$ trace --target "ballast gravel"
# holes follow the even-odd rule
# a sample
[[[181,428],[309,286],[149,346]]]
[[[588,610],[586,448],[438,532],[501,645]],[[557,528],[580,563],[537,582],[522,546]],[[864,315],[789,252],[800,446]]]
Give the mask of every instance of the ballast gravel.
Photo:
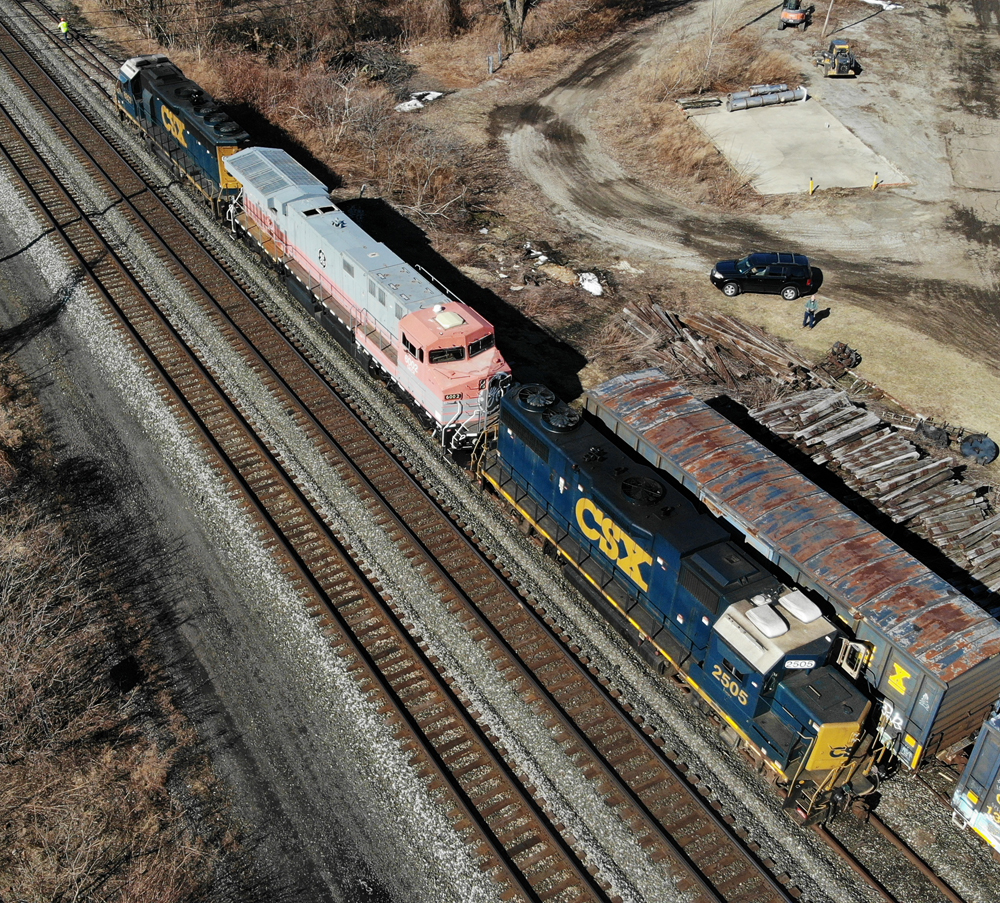
[[[233,792],[236,810],[259,826],[262,854],[308,874],[297,878],[319,899],[368,899],[485,901],[497,898],[433,798],[407,764],[383,724],[274,567],[245,521],[95,307],[47,240],[10,248],[45,277],[51,296],[69,298],[62,320],[45,343],[32,350],[31,367],[40,371],[48,354],[60,354],[42,398],[65,434],[93,454],[101,454],[100,428],[70,425],[74,416],[101,416],[124,459],[106,462],[141,483],[134,502],[166,516],[150,526],[169,543],[181,542],[189,560],[176,605],[193,665],[203,670],[216,713],[200,725]],[[776,799],[676,688],[653,674],[497,507],[417,429],[416,421],[380,387],[368,380],[246,250],[205,217],[199,204],[176,187],[171,191],[242,273],[268,308],[291,326],[330,374],[352,386],[357,403],[399,446],[478,536],[489,542],[526,591],[540,601],[600,670],[744,827],[810,901],[862,902],[875,897],[815,835],[792,824]],[[266,425],[287,462],[364,559],[476,705],[517,766],[539,789],[551,812],[575,835],[587,862],[598,866],[624,901],[682,900],[667,869],[652,862],[464,630],[450,617],[416,573],[398,560],[390,541],[273,400],[229,352],[211,324],[189,313],[183,294],[157,260],[127,232],[119,236],[120,250],[154,288],[260,427]],[[919,845],[970,903],[997,901],[1000,873],[981,849],[950,825],[946,811],[918,783],[895,780],[883,787],[885,819]],[[4,182],[0,187],[0,213],[24,235],[43,231]],[[898,864],[861,824],[848,829],[871,846],[868,864],[889,887]],[[65,149],[50,139],[45,145],[66,177],[82,178]],[[111,129],[120,129],[106,98],[94,90],[92,113]],[[173,179],[150,159],[149,180],[167,187]],[[898,898],[913,903],[940,899],[915,887]],[[7,321],[19,321],[27,311],[7,296]],[[113,210],[103,217],[111,228],[122,223]],[[89,193],[96,212],[106,199]],[[267,837],[269,822],[285,837]]]

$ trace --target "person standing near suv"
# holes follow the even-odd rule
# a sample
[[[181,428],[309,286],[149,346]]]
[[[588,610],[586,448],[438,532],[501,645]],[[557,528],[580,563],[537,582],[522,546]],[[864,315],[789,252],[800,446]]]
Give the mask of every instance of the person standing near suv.
[[[817,301],[815,295],[811,295],[806,301],[803,323],[803,328],[814,328],[816,324],[816,314],[818,307]]]

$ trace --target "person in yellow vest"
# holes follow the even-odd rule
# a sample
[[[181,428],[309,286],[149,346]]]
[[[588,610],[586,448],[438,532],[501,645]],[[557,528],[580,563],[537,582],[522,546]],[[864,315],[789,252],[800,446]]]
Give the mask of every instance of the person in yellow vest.
[[[64,41],[68,43],[71,39],[71,31],[70,26],[65,17],[62,17],[58,26]]]

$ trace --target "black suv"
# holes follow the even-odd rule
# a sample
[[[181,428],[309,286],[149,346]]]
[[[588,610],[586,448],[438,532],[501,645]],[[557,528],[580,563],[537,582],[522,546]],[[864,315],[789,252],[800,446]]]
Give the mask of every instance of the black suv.
[[[750,292],[780,294],[785,300],[794,300],[804,294],[812,294],[815,290],[815,277],[807,257],[799,254],[783,253],[753,253],[740,260],[719,261],[711,271],[710,278],[713,284],[729,297],[733,297],[744,291]]]

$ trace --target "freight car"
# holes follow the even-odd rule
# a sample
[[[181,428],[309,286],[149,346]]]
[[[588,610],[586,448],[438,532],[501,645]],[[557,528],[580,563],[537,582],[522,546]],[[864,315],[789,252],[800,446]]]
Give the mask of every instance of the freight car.
[[[332,202],[326,187],[285,152],[274,148],[248,148],[226,159],[228,171],[243,187],[231,214],[234,227],[281,269],[291,290],[308,311],[374,375],[385,380],[414,408],[446,449],[470,448],[496,413],[499,401],[510,382],[510,369],[495,346],[494,327],[465,304],[438,289],[384,245],[374,240]]]
[[[785,794],[786,806],[804,822],[823,820],[837,804],[875,789],[868,776],[871,740],[862,730],[871,704],[836,662],[848,639],[805,593],[782,584],[757,556],[685,492],[539,385],[515,388],[503,399],[494,448],[477,456],[479,475],[569,562],[565,572],[620,632],[663,672],[678,673],[722,721],[733,744],[742,744]]]
[[[222,107],[163,55],[146,55],[129,59],[121,67],[115,93],[115,102],[121,119],[132,124],[160,157],[209,201],[218,216],[241,189],[237,181],[227,172],[225,162],[227,157],[250,144],[250,136],[238,123],[232,120]]]
[[[1000,626],[992,617],[729,421],[654,369],[610,380],[586,396],[587,417],[557,402],[548,390],[517,390],[503,403],[495,447],[477,456],[480,475],[572,564],[568,572],[619,629],[661,669],[678,669],[792,798],[805,818],[823,817],[831,788],[843,787],[843,795],[864,794],[888,768],[918,769],[929,756],[947,757],[976,733],[1000,692]],[[840,743],[841,760],[828,753],[826,778],[817,768],[813,787],[796,785],[803,777],[801,763],[774,744],[776,723],[815,750],[834,731],[847,738],[849,718],[838,723],[830,710],[820,710],[822,729],[813,737],[794,718],[802,713],[786,700],[791,687],[810,687],[806,699],[817,699],[814,676],[843,689],[847,705],[860,720],[867,698],[875,703],[860,740]],[[795,612],[800,597],[838,625],[825,656],[808,647],[776,659],[765,630],[797,627]],[[688,525],[693,502],[736,530],[745,547],[724,541],[702,547],[706,537]],[[778,577],[766,588],[761,558]],[[666,542],[674,556],[658,550]]]

